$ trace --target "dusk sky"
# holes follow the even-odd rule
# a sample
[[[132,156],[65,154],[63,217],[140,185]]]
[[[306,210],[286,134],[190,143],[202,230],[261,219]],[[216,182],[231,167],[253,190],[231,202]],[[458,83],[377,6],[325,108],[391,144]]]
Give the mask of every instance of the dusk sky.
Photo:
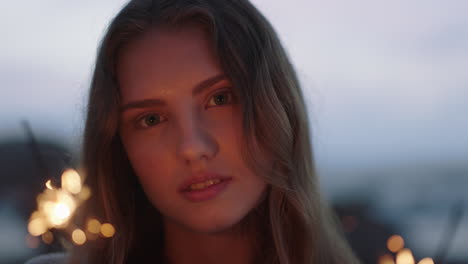
[[[466,161],[468,145],[468,18],[468,2],[463,0],[438,1],[434,0],[394,1],[361,0],[357,1],[333,0],[329,1],[307,0],[284,1],[254,0],[254,4],[267,16],[276,29],[298,72],[308,103],[315,150],[320,167],[370,166],[407,161],[425,162],[433,160]],[[26,119],[30,121],[36,134],[58,139],[74,147],[78,146],[83,126],[83,115],[91,71],[97,46],[109,21],[126,1],[116,0],[86,1],[2,1],[0,65],[0,78],[2,82],[0,93],[0,136],[24,135],[19,121]]]

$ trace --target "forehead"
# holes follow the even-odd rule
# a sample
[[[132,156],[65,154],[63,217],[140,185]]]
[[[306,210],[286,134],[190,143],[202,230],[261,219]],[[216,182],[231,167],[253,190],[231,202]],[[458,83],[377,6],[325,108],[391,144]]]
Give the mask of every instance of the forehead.
[[[194,85],[205,79],[222,73],[220,65],[215,53],[214,47],[209,35],[201,26],[193,25],[186,25],[178,27],[160,27],[152,29],[130,43],[120,52],[116,70],[123,103],[133,100],[146,99],[151,97],[168,96],[175,94],[189,93]]]

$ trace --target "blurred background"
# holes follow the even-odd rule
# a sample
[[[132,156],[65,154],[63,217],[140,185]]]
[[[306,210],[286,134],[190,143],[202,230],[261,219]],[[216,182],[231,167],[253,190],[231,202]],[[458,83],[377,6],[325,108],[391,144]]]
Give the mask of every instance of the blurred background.
[[[323,191],[336,210],[354,250],[365,263],[392,264],[396,256],[411,253],[415,263],[432,263],[430,257],[437,263],[468,264],[468,15],[468,0],[396,0],[392,1],[368,0],[294,0],[288,1],[252,0],[275,27],[295,66],[302,84],[308,106],[315,154]],[[28,219],[36,207],[36,197],[43,189],[47,178],[58,178],[65,167],[73,166],[79,154],[88,86],[97,46],[110,20],[126,2],[122,0],[40,1],[11,1],[1,0],[2,14],[0,18],[0,81],[0,263],[20,263],[34,255],[61,250],[60,243],[49,238],[31,236],[27,231]]]

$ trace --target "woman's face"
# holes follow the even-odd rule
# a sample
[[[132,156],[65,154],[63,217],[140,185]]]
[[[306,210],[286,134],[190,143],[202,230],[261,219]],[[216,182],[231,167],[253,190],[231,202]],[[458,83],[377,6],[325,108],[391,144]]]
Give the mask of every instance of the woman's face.
[[[266,184],[263,179],[248,169],[241,156],[240,147],[242,143],[242,113],[238,99],[234,96],[232,85],[223,72],[208,36],[202,29],[196,26],[187,26],[176,29],[162,28],[154,29],[129,44],[120,54],[117,71],[121,95],[121,113],[120,136],[129,159],[149,200],[162,213],[166,224],[174,224],[194,231],[210,233],[226,230],[232,227],[248,214],[250,210],[257,206],[266,190]],[[210,188],[199,184],[191,185],[202,190],[180,191],[187,186],[188,181],[195,179],[192,183],[202,183],[197,177],[215,173],[213,181],[204,183],[213,184]],[[219,179],[223,180],[216,184]]]

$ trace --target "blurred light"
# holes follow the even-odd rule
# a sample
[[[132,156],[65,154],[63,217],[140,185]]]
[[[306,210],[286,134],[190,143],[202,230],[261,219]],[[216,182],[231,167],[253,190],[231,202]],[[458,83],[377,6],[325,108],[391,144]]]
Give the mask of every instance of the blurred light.
[[[70,192],[71,193],[76,194],[80,193],[82,187],[81,184],[81,178],[80,176],[75,170],[71,169],[67,169],[62,175],[62,179],[61,177],[62,183],[62,188]]]
[[[380,257],[379,258],[378,264],[395,264],[395,262],[392,256],[388,254],[387,254],[385,255],[384,255]]]
[[[434,264],[434,262],[432,258],[425,258],[421,260],[417,263],[420,264]]]
[[[54,240],[54,234],[48,230],[53,228],[62,229],[67,233],[71,230],[67,227],[77,208],[86,200],[90,197],[91,191],[89,187],[82,184],[82,180],[79,174],[74,169],[67,169],[62,174],[61,188],[53,187],[51,179],[47,180],[45,184],[46,188],[37,197],[37,210],[32,213],[28,223],[28,232],[34,237],[42,235],[42,240],[47,244],[51,244]],[[88,240],[94,240],[100,237],[112,237],[115,233],[115,228],[109,223],[103,225],[96,219],[90,219],[87,224],[83,229],[75,229],[71,234],[72,241],[78,245],[82,245]],[[29,239],[29,245],[32,245],[33,241],[40,241],[37,237],[36,240]]]
[[[46,183],[45,185],[48,189],[52,190],[53,189],[50,178]]]
[[[43,237],[41,237],[43,242],[47,244],[51,244],[52,243],[54,239],[53,234],[49,231],[48,231],[41,236]]]
[[[101,226],[100,222],[96,219],[90,219],[87,224],[87,229],[90,233],[97,234],[100,232]]]
[[[395,253],[404,248],[404,239],[399,235],[392,235],[387,241],[387,247],[391,252]]]
[[[91,191],[89,187],[87,186],[82,186],[81,192],[79,193],[78,194],[78,198],[84,201],[85,200],[87,200],[91,195]]]
[[[62,190],[46,190],[46,192],[42,194],[38,197],[39,209],[43,212],[48,223],[48,227],[63,227],[67,225],[68,221],[73,213],[76,207],[76,203],[74,198],[67,192]]]
[[[415,263],[413,255],[410,249],[401,249],[403,250],[399,251],[396,257],[396,264],[413,264]]]
[[[75,229],[72,233],[72,239],[75,244],[79,245],[83,245],[86,241],[86,237],[84,232],[80,229]]]
[[[35,218],[30,221],[28,225],[28,232],[33,236],[39,236],[47,231],[47,225],[43,219],[41,218]]]
[[[36,237],[32,236],[28,234],[25,238],[25,243],[27,247],[33,249],[38,248],[39,244],[39,239]]]
[[[68,206],[62,203],[54,203],[52,208],[50,212],[51,214],[51,222],[56,225],[59,225],[66,221],[66,220],[70,215],[70,208],[66,207]]]
[[[101,225],[101,230],[100,228],[101,234],[105,237],[112,237],[115,233],[115,229],[111,224],[107,223]]]

